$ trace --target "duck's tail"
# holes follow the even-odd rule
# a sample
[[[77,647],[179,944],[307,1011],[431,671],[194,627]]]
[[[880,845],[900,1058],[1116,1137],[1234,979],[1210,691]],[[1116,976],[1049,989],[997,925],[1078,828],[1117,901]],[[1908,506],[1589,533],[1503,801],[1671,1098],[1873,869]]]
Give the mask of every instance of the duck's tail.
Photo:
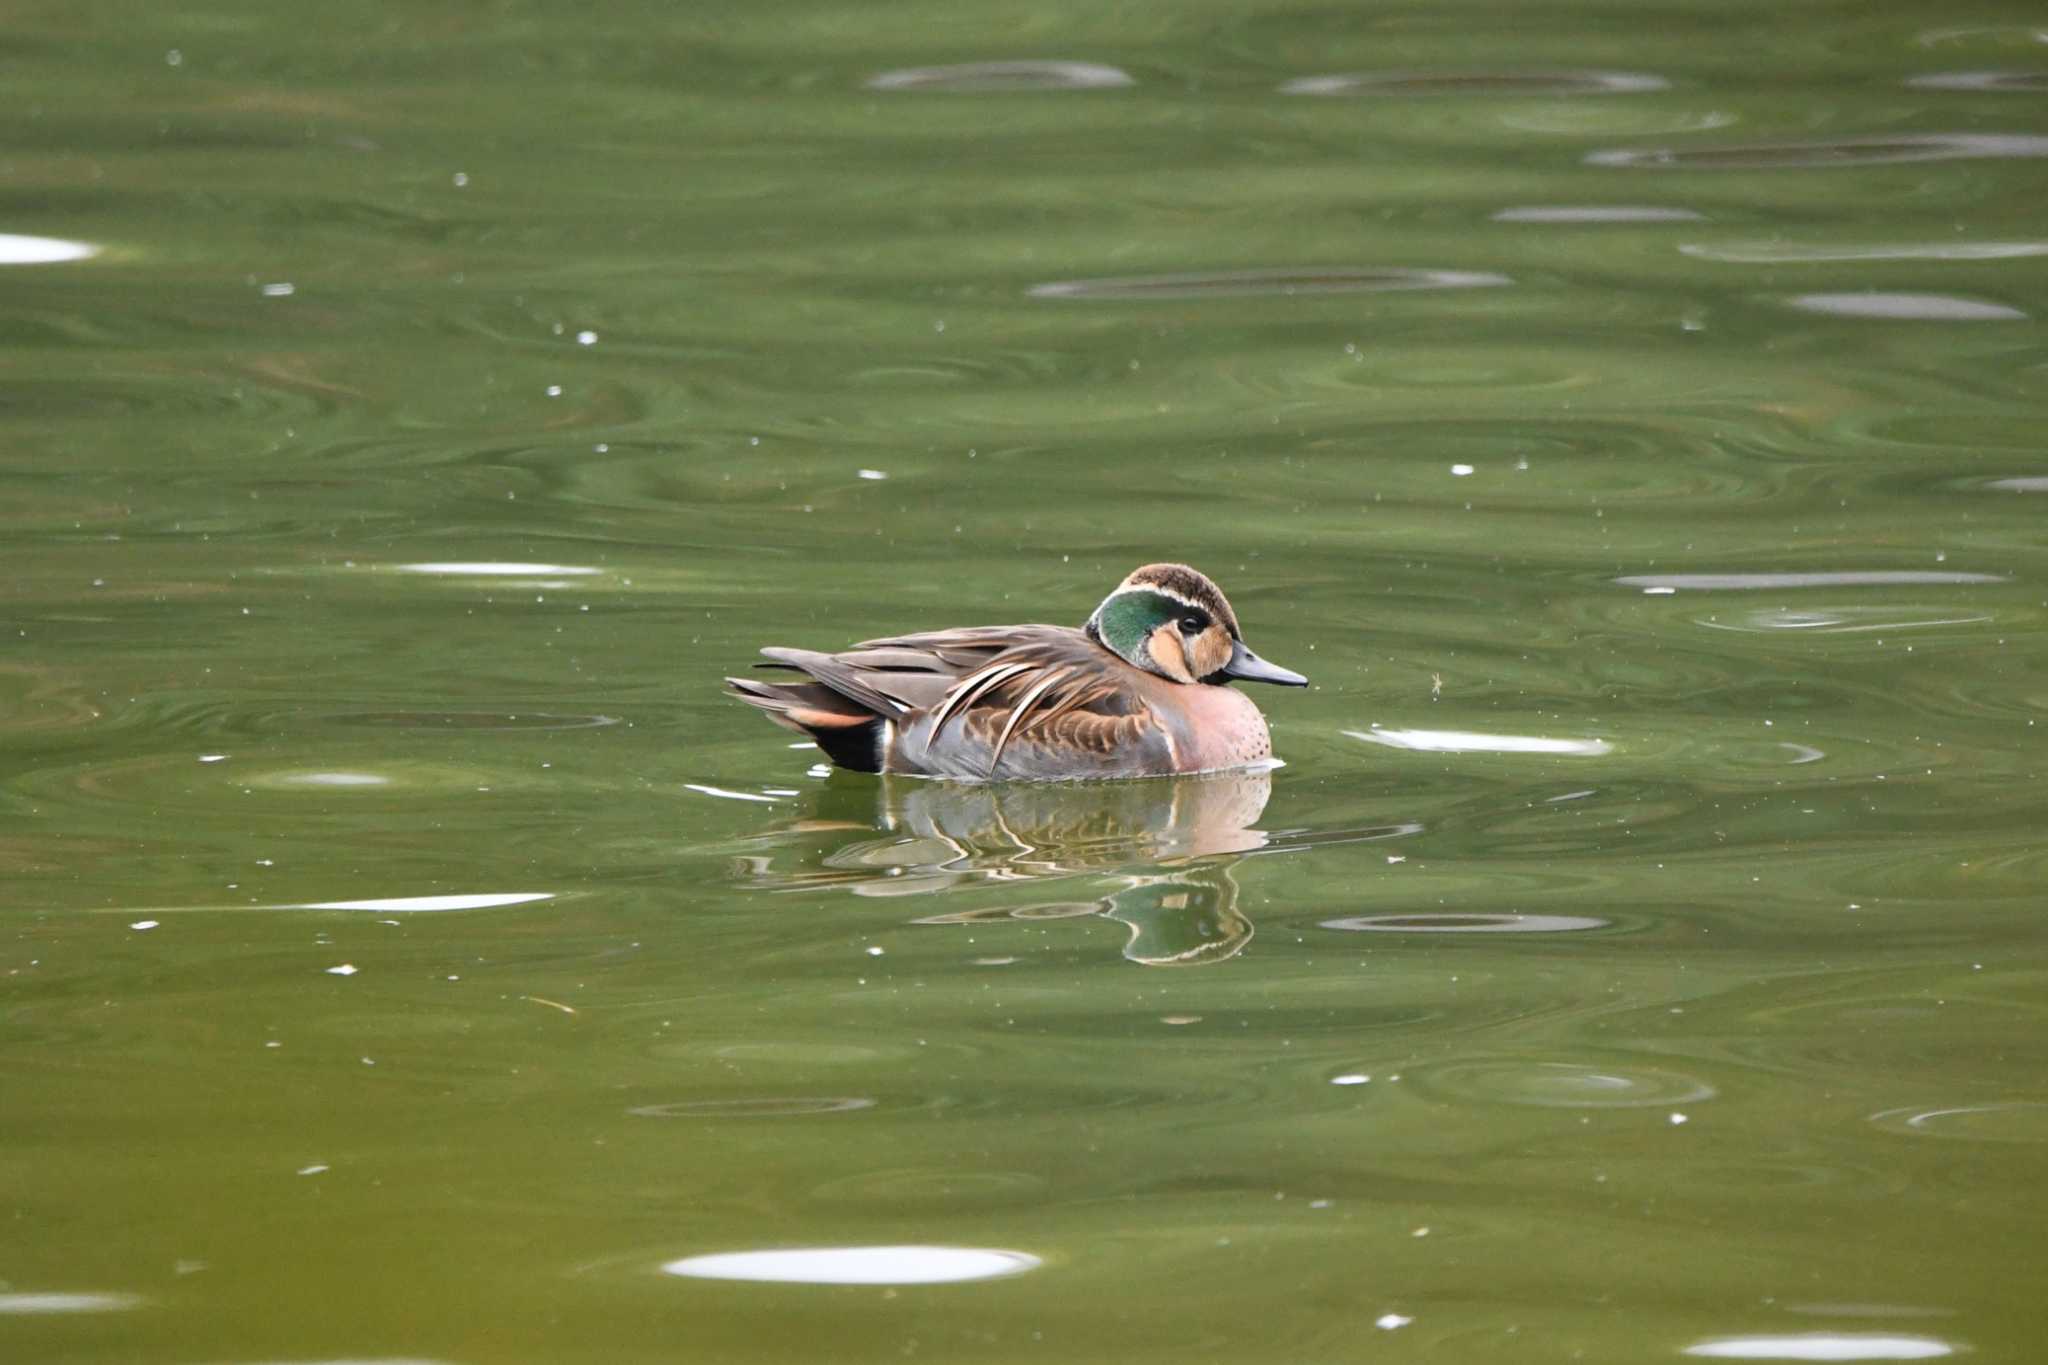
[[[727,677],[727,693],[763,710],[774,723],[810,737],[836,765],[857,771],[874,772],[880,771],[885,719],[860,702],[818,681],[774,683],[745,678]]]

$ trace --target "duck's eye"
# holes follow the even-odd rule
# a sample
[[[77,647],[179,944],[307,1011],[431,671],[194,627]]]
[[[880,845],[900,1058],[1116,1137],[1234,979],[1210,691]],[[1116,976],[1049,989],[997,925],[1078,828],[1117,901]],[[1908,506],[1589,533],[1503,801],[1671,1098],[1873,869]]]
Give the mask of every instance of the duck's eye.
[[[1192,615],[1188,615],[1181,618],[1179,624],[1181,631],[1191,635],[1199,633],[1205,627],[1206,623],[1202,618]]]

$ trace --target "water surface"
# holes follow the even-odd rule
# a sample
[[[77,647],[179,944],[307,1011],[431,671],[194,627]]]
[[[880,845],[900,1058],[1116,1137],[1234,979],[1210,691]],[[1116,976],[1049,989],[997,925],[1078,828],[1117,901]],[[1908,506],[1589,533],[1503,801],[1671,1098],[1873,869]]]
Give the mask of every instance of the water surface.
[[[1451,6],[1426,11],[785,6],[701,16],[666,6],[263,6],[27,5],[6,44],[16,110],[0,245],[0,1093],[0,1357],[61,1361],[1326,1360],[2032,1359],[2048,1110],[2043,739],[2046,48],[2034,23],[1891,4],[1832,10]],[[756,650],[987,621],[1079,621],[1125,571],[1184,558],[1222,581],[1257,648],[1316,684],[1258,691],[1286,767],[1207,781],[993,791],[836,775],[716,687]]]

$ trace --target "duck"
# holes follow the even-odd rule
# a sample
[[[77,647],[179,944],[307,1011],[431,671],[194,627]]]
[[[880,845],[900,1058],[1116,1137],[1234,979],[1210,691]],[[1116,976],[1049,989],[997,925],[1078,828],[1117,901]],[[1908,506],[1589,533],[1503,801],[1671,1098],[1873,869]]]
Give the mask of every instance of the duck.
[[[727,677],[727,693],[757,708],[782,727],[806,735],[841,769],[963,781],[1062,781],[1165,776],[1272,765],[1271,733],[1257,705],[1228,684],[1240,681],[1307,687],[1307,677],[1262,659],[1245,645],[1237,617],[1216,583],[1185,563],[1153,563],[1127,574],[1079,628],[1044,624],[961,627],[864,641],[836,653],[781,647],[763,648],[764,668],[798,673],[797,682]]]

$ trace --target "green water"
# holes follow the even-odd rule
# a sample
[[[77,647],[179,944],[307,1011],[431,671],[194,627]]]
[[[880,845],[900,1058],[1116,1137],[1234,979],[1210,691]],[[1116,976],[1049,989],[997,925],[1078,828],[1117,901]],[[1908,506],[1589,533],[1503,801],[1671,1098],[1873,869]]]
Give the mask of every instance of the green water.
[[[219,4],[15,5],[0,50],[12,98],[0,230],[99,247],[88,260],[0,266],[0,1353],[9,1361],[1372,1361],[2037,1358],[2048,1145],[2048,801],[2044,791],[2048,45],[2022,7],[1453,5],[1423,7],[860,5]],[[1215,575],[1259,651],[1317,686],[1258,690],[1285,767],[1220,781],[981,791],[812,771],[819,758],[717,690],[757,649],[983,621],[1078,621],[1131,566],[1170,557]],[[993,1279],[856,1285],[693,1278],[696,1256],[839,1248],[822,1273],[899,1281],[932,1264]]]

